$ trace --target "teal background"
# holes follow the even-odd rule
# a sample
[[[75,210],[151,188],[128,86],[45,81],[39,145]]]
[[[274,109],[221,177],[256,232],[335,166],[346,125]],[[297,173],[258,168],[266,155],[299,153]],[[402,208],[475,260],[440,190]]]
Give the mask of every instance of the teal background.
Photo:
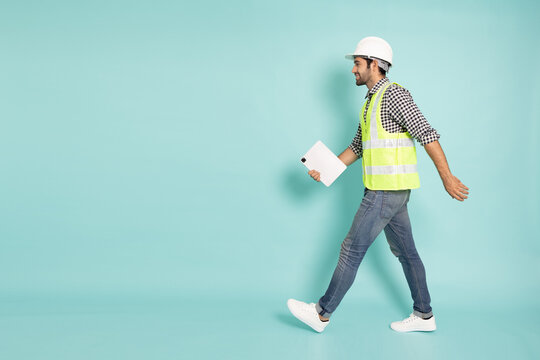
[[[533,1],[438,1],[332,2],[304,1],[232,1],[227,2],[125,1],[24,1],[0,3],[0,192],[0,330],[2,359],[331,359],[367,358],[374,359],[539,358],[540,240],[537,231],[540,214],[538,143],[540,82],[538,39],[540,5]],[[356,162],[329,188],[312,180],[298,159],[319,139],[340,154],[354,137],[366,87],[355,87],[351,62],[344,59],[362,37],[381,36],[393,46],[394,64],[388,76],[408,89],[432,126],[437,129],[452,172],[470,189],[470,198],[462,203],[449,198],[424,147],[417,146],[421,188],[412,192],[409,210],[417,246],[425,265],[438,329],[435,333],[398,334],[389,329],[389,322],[409,316],[413,304],[401,267],[381,235],[368,252],[352,286],[323,334],[317,334],[292,317],[285,306],[288,297],[315,303],[327,288],[344,238],[363,196],[361,162]]]

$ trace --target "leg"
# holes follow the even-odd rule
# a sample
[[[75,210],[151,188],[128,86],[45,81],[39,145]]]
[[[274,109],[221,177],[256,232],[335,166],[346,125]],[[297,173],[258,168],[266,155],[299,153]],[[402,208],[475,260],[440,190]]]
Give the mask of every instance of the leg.
[[[399,260],[402,265],[404,273],[410,289],[413,300],[413,304],[414,314],[422,318],[428,318],[432,316],[432,309],[430,305],[431,300],[427,286],[425,269],[415,246],[409,217],[406,203],[401,210],[397,212],[384,229],[386,237],[392,252]]]
[[[354,281],[359,266],[363,258],[369,247],[387,224],[391,217],[384,217],[389,213],[394,214],[402,205],[407,194],[403,191],[390,192],[380,191],[367,191],[356,214],[352,225],[349,232],[341,245],[338,263],[333,274],[331,281],[325,295],[320,298],[316,305],[316,310],[321,317],[329,318],[335,310]]]

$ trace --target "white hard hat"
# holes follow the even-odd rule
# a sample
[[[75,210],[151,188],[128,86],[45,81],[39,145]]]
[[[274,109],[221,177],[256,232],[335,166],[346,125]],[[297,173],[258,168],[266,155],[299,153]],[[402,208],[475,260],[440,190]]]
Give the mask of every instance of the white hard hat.
[[[346,59],[354,60],[354,56],[360,56],[370,58],[375,58],[383,60],[387,62],[392,66],[392,60],[393,54],[392,50],[390,46],[384,39],[377,37],[366,37],[361,40],[358,44],[354,53],[345,56]]]

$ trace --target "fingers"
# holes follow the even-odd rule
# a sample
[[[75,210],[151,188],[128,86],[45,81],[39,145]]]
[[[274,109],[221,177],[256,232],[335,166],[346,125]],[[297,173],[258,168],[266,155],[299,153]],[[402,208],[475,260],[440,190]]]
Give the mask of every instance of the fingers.
[[[469,190],[469,188],[462,183],[458,178],[454,176],[455,180],[457,180],[458,183],[460,187],[460,191],[463,192],[466,190]],[[467,192],[466,192],[467,194],[469,193]]]
[[[462,187],[463,188],[459,188],[453,189],[450,193],[450,194],[452,197],[453,198],[460,201],[463,201],[469,197],[467,196],[469,193],[466,189]]]
[[[314,170],[310,170],[308,173],[313,179],[319,182],[320,180],[320,173],[318,171]]]
[[[468,198],[469,191],[469,188],[462,183],[458,178],[454,176],[455,181],[450,191],[448,191],[451,197],[457,200],[462,201],[463,201]]]
[[[469,188],[465,186],[465,185],[460,182],[460,189],[459,187],[460,194],[462,198],[462,199],[466,199],[469,197],[467,196],[469,193]]]
[[[453,191],[451,192],[449,192],[449,194],[452,198],[458,200],[458,201],[462,201],[465,199],[461,198],[461,197],[457,192]]]

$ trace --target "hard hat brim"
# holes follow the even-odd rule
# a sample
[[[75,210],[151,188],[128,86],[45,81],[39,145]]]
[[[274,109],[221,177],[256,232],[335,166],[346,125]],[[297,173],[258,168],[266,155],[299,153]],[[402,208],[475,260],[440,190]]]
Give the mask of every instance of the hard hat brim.
[[[346,56],[345,54],[345,59],[352,60],[354,60],[355,57],[358,57],[369,58],[371,57],[367,55],[355,54],[347,54]]]
[[[346,56],[345,54],[345,59],[350,60],[354,60],[355,57],[360,57],[370,59],[382,60],[387,62],[390,66],[392,65],[388,60],[380,59],[376,57],[364,55],[354,54],[347,54]]]

